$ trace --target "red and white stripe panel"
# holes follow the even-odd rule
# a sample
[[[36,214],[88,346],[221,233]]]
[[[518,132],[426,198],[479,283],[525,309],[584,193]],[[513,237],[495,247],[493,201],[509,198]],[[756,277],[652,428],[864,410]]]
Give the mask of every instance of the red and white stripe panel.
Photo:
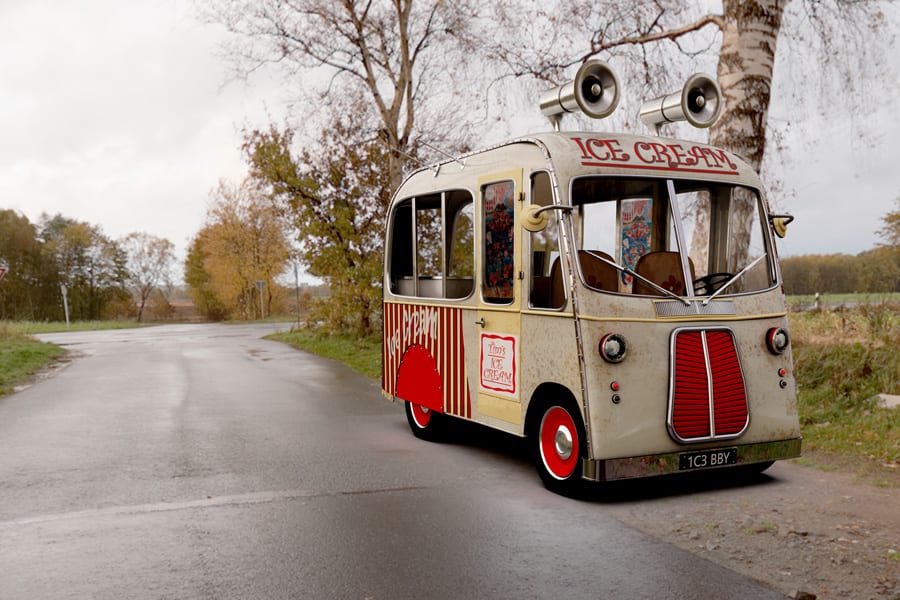
[[[398,374],[405,354],[412,345],[419,346],[433,359],[435,367],[440,375],[444,412],[471,419],[471,399],[465,367],[465,354],[462,322],[462,309],[456,308],[394,303],[384,303],[383,349],[382,356],[383,367],[382,388],[389,396],[396,396]]]

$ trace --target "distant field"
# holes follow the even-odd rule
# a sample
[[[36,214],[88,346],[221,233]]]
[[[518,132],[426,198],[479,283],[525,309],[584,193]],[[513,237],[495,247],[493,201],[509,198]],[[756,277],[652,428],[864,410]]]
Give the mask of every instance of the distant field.
[[[851,294],[820,294],[818,299],[821,307],[832,307],[840,305],[875,304],[896,304],[900,305],[900,293],[866,294],[849,293]],[[788,295],[787,300],[788,304],[793,307],[813,307],[817,298],[813,295]]]

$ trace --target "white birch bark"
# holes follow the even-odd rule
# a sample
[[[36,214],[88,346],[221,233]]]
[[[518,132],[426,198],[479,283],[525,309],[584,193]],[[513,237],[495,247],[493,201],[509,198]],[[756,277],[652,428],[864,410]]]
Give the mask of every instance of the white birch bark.
[[[785,0],[723,0],[724,24],[722,31],[722,44],[719,56],[717,78],[723,93],[723,108],[721,117],[711,130],[710,144],[727,149],[742,157],[758,172],[762,163],[766,140],[766,126],[774,66],[777,39],[786,2]],[[742,266],[749,246],[752,208],[752,198],[737,199],[733,207],[735,221],[745,229],[733,232],[730,264]],[[691,255],[696,264],[706,264],[707,259],[705,242],[708,238],[709,214],[707,210],[698,210],[694,239]]]

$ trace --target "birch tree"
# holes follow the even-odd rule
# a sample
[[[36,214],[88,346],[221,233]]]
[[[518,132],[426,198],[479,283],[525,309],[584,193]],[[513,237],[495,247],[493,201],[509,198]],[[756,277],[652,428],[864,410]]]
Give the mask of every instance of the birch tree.
[[[589,58],[600,55],[626,71],[624,79],[648,99],[677,89],[691,71],[713,59],[723,96],[723,114],[710,131],[709,143],[730,150],[743,158],[757,171],[762,170],[770,136],[769,114],[776,63],[791,68],[794,90],[785,85],[785,93],[793,93],[798,107],[835,113],[840,109],[852,114],[863,107],[876,85],[891,85],[881,77],[895,41],[885,30],[886,11],[896,11],[892,2],[869,0],[837,0],[828,3],[811,0],[722,0],[720,10],[710,10],[711,3],[658,0],[628,3],[585,1],[540,5],[553,26],[525,22],[530,10],[512,11],[505,3],[495,7],[506,31],[518,31],[514,37],[496,40],[493,52],[504,65],[509,76],[526,76],[542,82],[559,83],[572,68]],[[696,209],[695,240],[703,239],[708,229],[708,210]],[[738,233],[735,248],[745,248],[750,230]],[[736,207],[750,213],[751,199],[736,202]],[[792,58],[779,60],[779,48],[785,48]],[[521,35],[522,28],[528,28],[538,35]],[[705,262],[705,256],[695,256],[696,261]]]

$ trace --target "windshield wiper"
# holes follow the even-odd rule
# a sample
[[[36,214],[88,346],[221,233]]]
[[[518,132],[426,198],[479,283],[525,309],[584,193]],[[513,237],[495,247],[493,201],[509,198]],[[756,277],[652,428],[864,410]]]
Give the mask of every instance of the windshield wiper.
[[[608,259],[589,250],[584,250],[586,253],[621,272],[629,275],[640,280],[654,289],[683,303],[687,306],[691,304],[688,300],[636,273],[636,272],[626,267],[620,265]]]
[[[726,281],[721,287],[708,297],[702,304],[704,306],[708,305],[714,298],[720,294],[727,288],[767,256],[767,253],[763,253],[762,255],[753,261],[739,272]]]

